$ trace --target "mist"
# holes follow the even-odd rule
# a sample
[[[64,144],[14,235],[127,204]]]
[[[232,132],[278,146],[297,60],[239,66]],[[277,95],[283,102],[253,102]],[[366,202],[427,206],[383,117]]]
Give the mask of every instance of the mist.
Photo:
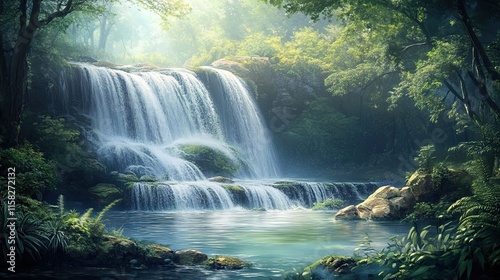
[[[175,17],[171,16],[164,20],[156,13],[134,4],[119,4],[115,3],[106,7],[106,11],[101,15],[92,17],[84,16],[77,24],[72,24],[68,31],[74,42],[94,51],[94,59],[107,61],[118,64],[149,64],[165,67],[175,67],[194,66],[210,64],[214,60],[233,55],[259,55],[249,50],[238,49],[235,45],[255,34],[261,34],[265,36],[277,36],[286,40],[291,38],[295,32],[305,27],[311,27],[320,31],[329,23],[325,21],[313,22],[305,15],[299,14],[288,16],[285,11],[258,1],[248,0],[237,1],[225,0],[206,1],[198,0],[189,0],[184,2],[189,5],[190,11],[182,17]]]

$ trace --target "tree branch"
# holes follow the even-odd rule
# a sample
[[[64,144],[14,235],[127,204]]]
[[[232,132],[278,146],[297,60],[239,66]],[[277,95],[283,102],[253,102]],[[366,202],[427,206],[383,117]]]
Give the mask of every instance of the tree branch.
[[[481,60],[482,61],[487,72],[491,79],[491,80],[496,81],[500,80],[500,73],[496,71],[485,50],[482,44],[476,34],[473,28],[472,22],[466,10],[465,5],[465,0],[457,0],[457,9],[468,36],[472,44],[477,51]]]

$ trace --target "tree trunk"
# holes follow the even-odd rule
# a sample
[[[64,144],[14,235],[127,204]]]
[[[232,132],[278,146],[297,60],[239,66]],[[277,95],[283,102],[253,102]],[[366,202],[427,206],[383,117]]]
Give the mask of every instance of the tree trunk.
[[[24,105],[25,96],[27,88],[27,77],[28,69],[27,58],[29,46],[30,38],[20,38],[16,44],[9,67],[7,76],[4,81],[6,85],[3,89],[4,99],[3,98],[2,119],[2,136],[4,137],[2,145],[4,147],[12,147],[18,145],[18,140],[21,117]]]

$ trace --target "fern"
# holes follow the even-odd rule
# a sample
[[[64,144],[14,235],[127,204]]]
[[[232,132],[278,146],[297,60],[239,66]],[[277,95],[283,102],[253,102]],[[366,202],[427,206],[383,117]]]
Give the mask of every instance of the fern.
[[[119,202],[123,199],[118,199],[112,202],[104,208],[101,211],[95,219],[94,223],[99,223],[102,219],[102,218],[106,212],[107,212]]]

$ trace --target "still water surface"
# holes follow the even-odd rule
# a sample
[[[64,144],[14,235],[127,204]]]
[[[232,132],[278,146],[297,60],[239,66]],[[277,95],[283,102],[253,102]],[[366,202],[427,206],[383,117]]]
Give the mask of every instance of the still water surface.
[[[399,222],[342,221],[333,220],[334,211],[315,211],[299,209],[282,211],[260,211],[238,210],[190,212],[124,212],[112,211],[105,215],[107,228],[123,228],[123,234],[131,238],[150,241],[168,246],[173,250],[193,248],[201,251],[209,256],[226,255],[237,257],[252,263],[253,267],[235,271],[211,271],[202,269],[180,268],[175,271],[155,272],[163,274],[157,276],[164,279],[281,279],[284,271],[289,271],[295,268],[300,269],[328,254],[351,256],[354,250],[368,234],[375,248],[380,249],[384,247],[392,236],[406,234],[411,225]]]

